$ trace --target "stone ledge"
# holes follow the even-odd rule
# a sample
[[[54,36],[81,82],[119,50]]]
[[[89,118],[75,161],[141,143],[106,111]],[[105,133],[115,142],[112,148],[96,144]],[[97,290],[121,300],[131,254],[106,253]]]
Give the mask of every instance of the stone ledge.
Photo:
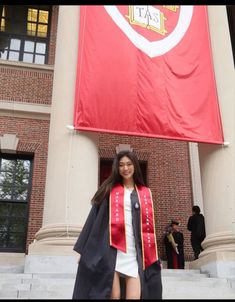
[[[235,278],[235,252],[231,251],[215,251],[217,252],[212,252],[209,254],[204,255],[200,254],[199,259],[193,261],[189,263],[189,268],[194,269],[200,269],[200,271],[204,273],[208,273],[211,277],[228,278]]]

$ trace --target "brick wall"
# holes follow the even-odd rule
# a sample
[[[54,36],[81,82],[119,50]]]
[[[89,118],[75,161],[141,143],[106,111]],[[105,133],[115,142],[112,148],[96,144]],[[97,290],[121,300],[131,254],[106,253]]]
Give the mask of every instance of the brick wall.
[[[14,66],[9,66],[5,65],[5,66],[0,67],[0,100],[6,100],[8,101],[13,100],[19,102],[23,102],[39,104],[43,104],[50,105],[51,103],[52,92],[53,76],[53,71],[47,71],[34,69],[30,69]]]
[[[32,188],[30,201],[26,253],[30,244],[34,240],[36,232],[41,228],[42,224],[43,211],[45,188],[48,145],[49,127],[49,121],[40,119],[12,117],[1,114],[0,119],[0,136],[7,134],[14,134],[20,139],[17,148],[17,154],[23,154],[25,153],[33,155],[33,165]],[[9,101],[49,105],[51,104],[53,79],[53,71],[44,69],[40,69],[32,64],[27,67],[20,66],[20,64],[9,65],[5,62],[0,67],[0,101]],[[48,65],[53,65],[55,57],[56,38],[58,18],[58,6],[53,6],[52,11]]]
[[[34,156],[33,163],[32,188],[29,207],[29,213],[28,228],[26,250],[27,253],[28,246],[34,239],[35,233],[41,228],[42,224],[43,210],[45,187],[48,145],[49,125],[49,121],[32,119],[8,117],[0,116],[0,135],[9,134],[15,134],[19,140],[17,148],[17,154],[30,154]]]
[[[50,33],[50,41],[49,50],[48,61],[48,65],[54,65],[55,59],[55,52],[56,44],[57,30],[58,20],[59,6],[57,5],[53,5],[52,8],[51,24]]]

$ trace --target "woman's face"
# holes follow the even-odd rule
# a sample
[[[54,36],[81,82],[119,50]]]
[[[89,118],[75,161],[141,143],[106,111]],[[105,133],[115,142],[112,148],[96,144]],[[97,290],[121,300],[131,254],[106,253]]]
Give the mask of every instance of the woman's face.
[[[119,164],[119,173],[123,178],[124,182],[126,180],[132,180],[133,178],[134,171],[134,167],[133,162],[126,156],[124,156],[120,159]]]

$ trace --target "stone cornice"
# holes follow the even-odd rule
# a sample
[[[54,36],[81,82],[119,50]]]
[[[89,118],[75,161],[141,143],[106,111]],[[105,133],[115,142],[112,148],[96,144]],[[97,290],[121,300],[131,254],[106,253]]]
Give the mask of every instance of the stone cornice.
[[[0,116],[10,116],[28,118],[50,119],[51,110],[51,106],[49,105],[30,103],[22,102],[10,101],[0,100]]]

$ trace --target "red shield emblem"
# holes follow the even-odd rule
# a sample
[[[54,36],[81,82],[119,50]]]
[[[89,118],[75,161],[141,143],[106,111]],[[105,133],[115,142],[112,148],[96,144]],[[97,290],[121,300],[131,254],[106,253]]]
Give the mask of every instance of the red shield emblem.
[[[174,6],[144,5],[122,6],[104,6],[107,12],[116,24],[132,42],[137,47],[150,57],[155,57],[166,53],[179,43],[184,36],[190,24],[193,13],[193,6]]]

